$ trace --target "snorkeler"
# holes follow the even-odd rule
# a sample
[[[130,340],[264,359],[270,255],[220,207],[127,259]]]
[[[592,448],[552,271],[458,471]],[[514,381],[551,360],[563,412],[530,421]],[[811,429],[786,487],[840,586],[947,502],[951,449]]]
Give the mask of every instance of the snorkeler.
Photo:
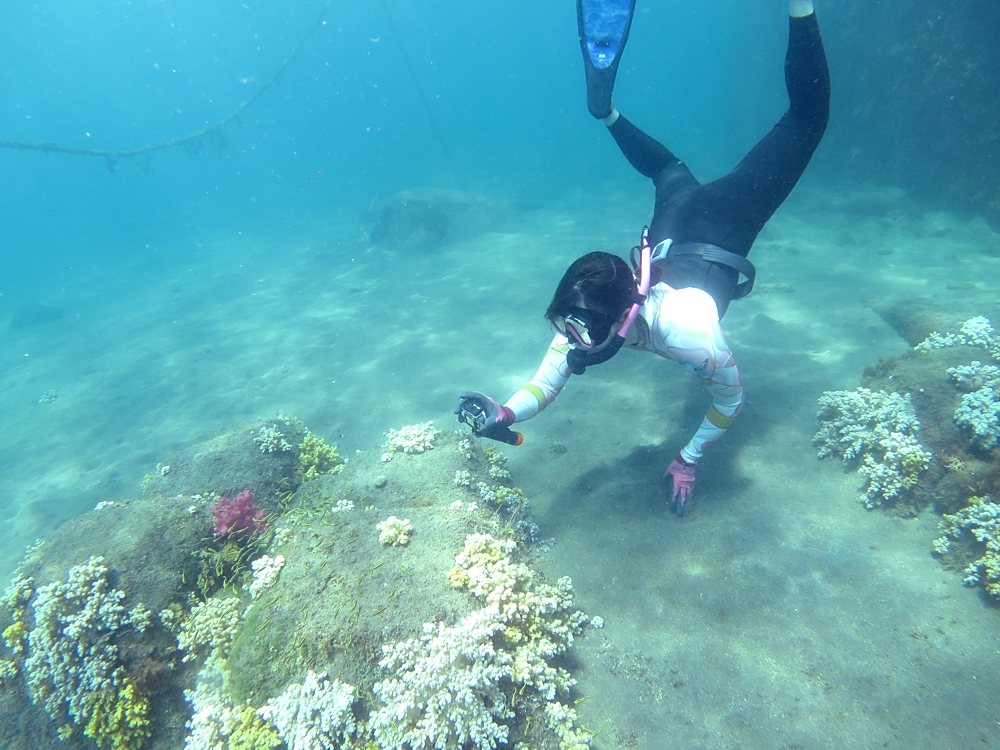
[[[812,0],[790,0],[790,31],[784,71],[790,106],[779,121],[729,174],[703,186],[674,154],[619,114],[611,99],[615,75],[630,26],[634,0],[576,0],[591,114],[603,121],[631,166],[655,183],[653,219],[632,254],[632,266],[616,255],[594,251],[574,261],[561,279],[545,315],[557,332],[535,376],[503,405],[480,392],[463,392],[455,411],[478,435],[518,445],[521,437],[509,425],[534,417],[554,400],[571,376],[610,359],[622,347],[646,350],[688,366],[710,391],[713,403],[694,436],[678,453],[664,473],[673,480],[671,507],[681,516],[695,488],[697,463],[708,446],[722,436],[733,423],[744,403],[744,390],[735,360],[719,324],[731,301],[750,293],[756,271],[746,258],[758,233],[796,185],[824,134],[829,116],[830,83],[827,63]]]

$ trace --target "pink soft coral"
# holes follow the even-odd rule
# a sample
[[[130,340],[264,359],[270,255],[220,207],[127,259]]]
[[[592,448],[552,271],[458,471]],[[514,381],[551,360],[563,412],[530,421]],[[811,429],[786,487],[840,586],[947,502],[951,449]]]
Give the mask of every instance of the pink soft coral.
[[[221,497],[212,509],[212,513],[215,520],[214,532],[217,537],[248,538],[255,538],[267,528],[264,511],[257,507],[254,502],[254,497],[251,491],[245,490],[238,493],[231,499],[227,497]]]

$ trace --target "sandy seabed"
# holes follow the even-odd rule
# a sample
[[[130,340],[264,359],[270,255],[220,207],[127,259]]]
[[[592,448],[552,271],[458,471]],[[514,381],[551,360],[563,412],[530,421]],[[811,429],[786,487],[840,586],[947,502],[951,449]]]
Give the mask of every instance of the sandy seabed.
[[[871,309],[876,302],[923,299],[966,317],[1000,312],[1000,239],[981,221],[916,211],[899,190],[830,191],[801,188],[765,229],[751,256],[759,271],[755,294],[732,305],[723,323],[747,387],[748,405],[736,424],[700,465],[696,501],[683,519],[669,514],[661,473],[698,424],[709,402],[696,380],[680,366],[630,351],[570,382],[556,405],[524,428],[525,445],[504,450],[516,482],[528,496],[544,536],[556,541],[543,566],[554,576],[572,576],[580,609],[607,622],[579,641],[572,654],[582,717],[600,748],[963,748],[1000,745],[1000,612],[979,590],[966,588],[930,554],[939,519],[930,509],[913,520],[866,509],[856,500],[861,479],[835,461],[818,462],[812,442],[820,393],[855,387],[867,363],[906,352],[909,346]],[[136,496],[143,477],[178,448],[247,420],[293,413],[347,455],[379,449],[388,428],[430,420],[449,427],[457,391],[473,387],[504,398],[531,376],[551,336],[541,314],[567,262],[589,250],[627,251],[646,217],[649,196],[638,190],[598,205],[582,193],[535,210],[513,209],[497,232],[423,251],[369,246],[356,219],[319,220],[274,237],[262,231],[200,239],[190,247],[137,259],[113,276],[90,269],[64,269],[39,301],[62,310],[62,317],[0,334],[0,376],[5,427],[0,437],[3,482],[0,569],[8,577],[27,545],[99,502]],[[17,302],[8,298],[0,310],[0,325],[14,314]]]

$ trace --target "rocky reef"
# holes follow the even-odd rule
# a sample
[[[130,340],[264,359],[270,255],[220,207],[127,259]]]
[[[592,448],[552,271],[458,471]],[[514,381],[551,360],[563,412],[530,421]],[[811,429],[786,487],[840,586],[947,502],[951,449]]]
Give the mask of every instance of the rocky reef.
[[[549,583],[532,565],[539,536],[523,493],[512,485],[501,453],[483,450],[472,438],[424,424],[390,430],[387,445],[346,458],[291,417],[240,427],[172,456],[145,480],[142,499],[110,501],[68,524],[29,552],[0,603],[4,644],[0,658],[0,730],[5,750],[60,748],[229,750],[438,749],[521,747],[581,750],[591,744],[569,699],[575,683],[565,655],[588,625],[588,617],[573,608],[573,585],[567,577]]]
[[[967,586],[982,586],[989,595],[1000,598],[1000,420],[1000,341],[989,318],[980,315],[942,330],[924,330],[922,338],[913,342],[919,321],[901,314],[896,320],[914,344],[909,354],[869,366],[863,375],[863,386],[852,392],[828,392],[820,399],[819,428],[815,440],[820,456],[836,455],[861,466],[858,471],[867,478],[860,497],[867,507],[883,506],[887,511],[909,516],[930,509],[940,514],[943,535],[933,541],[933,551],[946,566],[961,573]]]
[[[479,195],[455,190],[435,189],[429,188],[399,192],[374,209],[375,215],[370,234],[372,242],[377,245],[410,251],[431,251],[453,242],[471,239],[485,232],[496,230],[500,224],[502,211],[495,201]]]

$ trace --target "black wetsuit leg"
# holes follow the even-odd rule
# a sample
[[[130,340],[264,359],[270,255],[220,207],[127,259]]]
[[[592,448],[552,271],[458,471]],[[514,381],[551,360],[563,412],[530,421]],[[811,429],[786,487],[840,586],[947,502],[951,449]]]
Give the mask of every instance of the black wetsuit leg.
[[[654,244],[669,237],[676,243],[700,242],[713,244],[745,257],[761,229],[797,183],[824,133],[829,115],[830,84],[828,67],[816,18],[814,14],[803,18],[790,18],[789,43],[784,66],[790,106],[774,128],[756,145],[730,174],[702,186],[676,156],[621,116],[609,129],[625,156],[640,173],[654,180],[656,191],[654,213],[650,228],[650,242]],[[663,280],[676,288],[697,287],[715,296],[721,318],[732,298],[739,276],[734,269],[693,256],[680,256],[665,263]]]
[[[752,223],[754,237],[786,198],[803,173],[825,132],[829,116],[830,82],[827,62],[815,14],[806,17],[790,18],[789,44],[785,64],[785,79],[790,102],[789,108],[778,122],[729,174],[705,186],[705,190],[728,208],[732,214],[741,213],[744,221]]]
[[[662,191],[659,183],[663,182],[665,192],[677,192],[699,186],[700,184],[685,164],[662,144],[642,131],[621,114],[609,130],[623,154],[632,166],[645,177],[655,180],[657,184],[657,195]]]

